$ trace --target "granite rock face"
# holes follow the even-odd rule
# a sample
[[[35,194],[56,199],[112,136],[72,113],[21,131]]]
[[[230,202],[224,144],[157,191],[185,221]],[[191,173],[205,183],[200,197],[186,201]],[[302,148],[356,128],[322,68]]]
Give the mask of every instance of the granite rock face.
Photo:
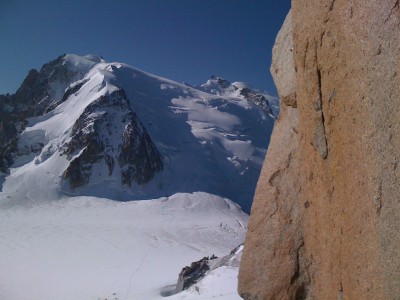
[[[239,276],[239,294],[246,299],[398,299],[400,292],[400,191],[398,162],[400,158],[400,79],[399,75],[400,59],[400,12],[399,1],[293,0],[291,12],[276,40],[271,70],[281,98],[281,113],[276,123],[266,159],[258,184],[251,214]]]

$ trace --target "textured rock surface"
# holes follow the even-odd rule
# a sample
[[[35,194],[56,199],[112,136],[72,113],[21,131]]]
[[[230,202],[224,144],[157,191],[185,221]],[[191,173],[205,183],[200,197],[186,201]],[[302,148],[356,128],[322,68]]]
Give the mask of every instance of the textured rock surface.
[[[84,75],[73,71],[64,63],[65,54],[56,59],[42,66],[39,72],[34,69],[30,70],[20,87],[14,95],[0,95],[0,172],[7,173],[13,162],[13,155],[21,151],[17,146],[18,140],[18,135],[24,128],[27,123],[27,118],[41,115],[50,111],[67,98],[61,98],[64,94],[58,94],[57,90],[64,90],[68,87],[69,83],[79,79]],[[23,149],[22,152],[25,153],[27,149]]]
[[[163,163],[159,153],[137,115],[131,108],[124,90],[120,89],[101,97],[90,104],[75,123],[71,133],[71,139],[64,147],[64,153],[71,162],[62,177],[68,180],[71,188],[79,187],[89,183],[92,173],[92,169],[94,164],[104,161],[107,166],[108,177],[112,175],[116,161],[119,162],[121,183],[129,186],[133,183],[143,184],[152,179],[155,174],[163,169]],[[117,136],[118,142],[113,141]],[[122,120],[116,123],[115,120]],[[122,137],[122,141],[118,140]]]
[[[170,285],[168,288],[162,291],[161,295],[168,296],[179,293],[185,290],[189,289],[193,286],[195,286],[195,290],[200,294],[198,284],[203,280],[212,274],[213,271],[220,268],[227,267],[231,269],[238,269],[242,255],[243,249],[243,243],[231,251],[230,255],[226,255],[219,258],[214,255],[210,257],[204,257],[198,261],[192,262],[190,266],[184,267],[179,274],[177,283],[172,290]]]
[[[176,293],[178,293],[188,288],[196,283],[203,278],[208,270],[210,270],[209,261],[210,259],[207,257],[205,257],[200,260],[195,262],[192,262],[190,266],[187,266],[183,268],[179,274],[178,279],[178,281],[176,287]]]
[[[273,51],[274,59],[271,68],[281,99],[292,98],[291,103],[281,101],[280,115],[275,124],[270,144],[257,187],[245,244],[245,249],[241,265],[239,285],[239,291],[242,297],[249,299],[266,299],[279,298],[284,299],[293,298],[303,292],[303,278],[300,278],[299,265],[300,252],[304,250],[301,226],[300,210],[297,198],[300,191],[299,172],[299,159],[297,151],[299,144],[298,121],[298,109],[292,107],[296,100],[296,78],[293,74],[294,68],[292,45],[291,17],[289,13],[279,34]]]
[[[292,35],[288,18],[276,41],[272,71],[281,99],[281,113],[274,130],[264,167],[258,184],[249,224],[239,278],[239,292],[246,299],[397,299],[400,295],[400,188],[399,181],[400,107],[399,81],[400,51],[400,12],[399,1],[293,0],[292,5]],[[293,51],[289,45],[293,36]],[[290,67],[291,56],[295,64]]]

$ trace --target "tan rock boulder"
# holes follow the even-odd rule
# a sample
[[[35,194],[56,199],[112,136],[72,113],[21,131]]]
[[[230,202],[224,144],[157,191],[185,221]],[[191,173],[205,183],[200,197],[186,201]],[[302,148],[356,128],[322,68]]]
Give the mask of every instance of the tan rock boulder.
[[[239,293],[246,299],[400,299],[400,191],[398,162],[400,158],[400,1],[293,0],[291,13],[277,37],[271,70],[281,98],[281,114],[276,124],[258,185],[251,214],[239,276]]]

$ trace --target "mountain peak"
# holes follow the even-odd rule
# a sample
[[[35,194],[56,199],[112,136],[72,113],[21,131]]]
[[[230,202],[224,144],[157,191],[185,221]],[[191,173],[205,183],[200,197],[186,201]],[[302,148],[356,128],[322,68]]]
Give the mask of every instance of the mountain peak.
[[[210,79],[206,83],[202,85],[198,88],[208,93],[220,96],[227,97],[241,97],[256,105],[262,109],[264,113],[274,118],[277,118],[279,111],[279,103],[278,99],[267,94],[267,93],[257,89],[252,88],[249,84],[242,82],[236,82],[232,83],[225,79],[224,78],[212,75]]]
[[[98,55],[90,54],[83,56],[81,56],[73,54],[64,54],[62,57],[64,64],[68,65],[69,67],[73,67],[77,69],[82,71],[86,70],[87,71],[91,68],[96,64],[100,63],[104,63],[106,62],[102,57]]]
[[[97,55],[80,56],[72,54],[65,54],[46,64],[38,71],[32,71],[15,95],[0,97],[0,136],[7,137],[0,146],[0,169],[4,172],[11,171],[0,185],[4,192],[22,199],[55,199],[61,195],[89,195],[119,200],[152,199],[180,192],[204,191],[232,199],[248,212],[274,120],[252,98],[241,95],[239,89],[223,78],[214,76],[203,87],[191,87],[142,71],[121,63],[109,63]]]
[[[235,90],[231,83],[223,78],[221,77],[216,76],[212,75],[208,81],[200,86],[200,88],[206,91],[211,93],[220,94],[228,90],[233,91]]]

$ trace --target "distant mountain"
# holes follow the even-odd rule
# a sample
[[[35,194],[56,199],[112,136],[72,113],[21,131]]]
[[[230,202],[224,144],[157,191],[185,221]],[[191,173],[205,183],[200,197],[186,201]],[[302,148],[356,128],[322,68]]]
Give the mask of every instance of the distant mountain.
[[[118,200],[151,199],[177,193],[202,191],[229,198],[241,205],[244,210],[249,211],[257,180],[278,110],[277,99],[244,83],[231,83],[219,77],[212,77],[204,84],[198,87],[182,84],[150,74],[121,63],[109,63],[97,55],[79,56],[68,53],[43,66],[40,71],[31,70],[19,89],[14,95],[0,95],[0,191],[16,200],[41,200],[56,199],[64,195],[81,195],[103,197]]]
[[[253,103],[263,109],[266,114],[273,118],[277,118],[279,114],[279,99],[270,95],[263,91],[256,89],[252,88],[249,84],[242,82],[236,82],[232,83],[220,77],[217,77],[213,75],[206,83],[199,86],[198,88],[204,91],[214,95],[230,97],[237,98],[243,98]]]

